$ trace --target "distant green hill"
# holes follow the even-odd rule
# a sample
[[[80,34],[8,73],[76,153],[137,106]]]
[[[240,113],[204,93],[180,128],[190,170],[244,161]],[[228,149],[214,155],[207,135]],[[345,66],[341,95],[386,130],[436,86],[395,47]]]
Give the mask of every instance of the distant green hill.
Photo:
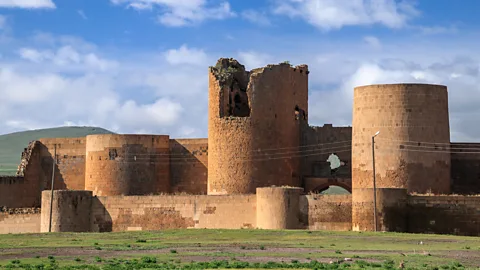
[[[341,187],[334,186],[330,186],[328,189],[323,192],[322,193],[322,194],[329,195],[338,195],[345,194],[349,194],[351,193]]]
[[[35,140],[42,138],[60,138],[83,137],[92,134],[111,134],[112,132],[102,128],[96,127],[60,127],[56,128],[33,130],[12,133],[4,135],[0,135],[0,175],[13,175],[16,173],[17,167],[20,161],[22,152],[29,142]]]

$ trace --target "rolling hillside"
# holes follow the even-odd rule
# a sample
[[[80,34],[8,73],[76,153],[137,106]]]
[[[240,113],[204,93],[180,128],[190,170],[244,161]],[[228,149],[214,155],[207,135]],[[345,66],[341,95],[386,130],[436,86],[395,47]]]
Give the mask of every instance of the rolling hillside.
[[[34,130],[13,133],[4,135],[0,135],[0,175],[13,175],[16,173],[17,167],[20,161],[22,151],[27,146],[30,141],[42,138],[71,137],[81,137],[92,134],[108,134],[113,132],[97,127],[60,127],[58,128],[54,128]]]

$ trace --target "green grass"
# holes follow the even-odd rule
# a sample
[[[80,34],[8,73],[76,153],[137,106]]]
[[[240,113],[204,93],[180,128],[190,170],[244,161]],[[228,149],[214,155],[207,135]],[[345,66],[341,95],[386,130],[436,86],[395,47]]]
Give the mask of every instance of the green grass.
[[[218,230],[192,229],[190,230],[173,230],[141,232],[97,233],[67,233],[8,235],[0,235],[0,266],[5,267],[14,267],[21,264],[28,265],[33,269],[33,265],[43,265],[45,269],[100,269],[172,269],[243,268],[262,269],[266,268],[325,269],[390,269],[390,263],[396,268],[403,261],[407,269],[476,269],[480,266],[480,242],[477,237],[464,237],[441,235],[386,233],[375,233],[307,231],[235,230]],[[342,262],[349,257],[352,261]]]
[[[2,135],[0,135],[0,175],[15,175],[19,162],[20,164],[21,154],[30,141],[42,138],[73,137],[83,137],[92,134],[108,134],[113,132],[111,132],[102,128],[94,127],[60,127],[56,128],[44,129],[25,131]]]

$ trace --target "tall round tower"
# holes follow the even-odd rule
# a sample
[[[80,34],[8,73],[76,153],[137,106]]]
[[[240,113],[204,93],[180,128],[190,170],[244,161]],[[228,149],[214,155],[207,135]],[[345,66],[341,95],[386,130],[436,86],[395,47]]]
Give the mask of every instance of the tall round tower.
[[[373,175],[372,138],[379,131],[379,135],[375,137],[375,163],[377,194],[377,207],[387,212],[377,211],[379,229],[390,230],[403,230],[397,225],[393,225],[392,217],[401,215],[402,200],[408,192],[414,192],[423,193],[428,191],[446,194],[450,192],[450,156],[448,150],[450,141],[447,87],[439,85],[417,84],[386,84],[355,87],[354,92],[352,134],[352,189],[353,211],[352,216],[353,230],[373,230]],[[387,211],[400,211],[395,215],[391,215]]]
[[[128,195],[143,195],[159,193],[168,193],[170,190],[170,175],[169,136],[163,135],[130,135],[102,134],[100,135],[88,135],[86,139],[86,147],[85,190],[92,190],[94,195],[103,196]]]
[[[220,59],[214,67],[210,67],[209,74],[209,108],[208,143],[209,147],[208,160],[208,195],[216,194],[255,193],[257,187],[262,187],[274,185],[280,186],[285,185],[300,186],[299,165],[300,125],[308,110],[308,67],[305,65],[293,67],[286,63],[277,65],[272,65],[247,72],[243,66],[233,59]]]

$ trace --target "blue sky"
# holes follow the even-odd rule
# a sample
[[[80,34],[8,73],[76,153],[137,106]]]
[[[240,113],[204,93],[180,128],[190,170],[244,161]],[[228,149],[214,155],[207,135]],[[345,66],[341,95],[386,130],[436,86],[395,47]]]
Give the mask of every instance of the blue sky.
[[[477,120],[480,116],[480,52],[480,20],[476,13],[480,8],[480,1],[418,0],[204,0],[0,0],[0,134],[22,130],[67,125],[94,125],[124,133],[146,133],[169,134],[173,137],[207,137],[207,67],[214,64],[219,57],[234,57],[250,69],[287,60],[294,64],[309,64],[310,72],[309,116],[312,126],[332,122],[335,126],[350,125],[353,87],[373,83],[418,82],[445,84],[449,87],[451,131],[452,141],[475,141],[480,133]]]

